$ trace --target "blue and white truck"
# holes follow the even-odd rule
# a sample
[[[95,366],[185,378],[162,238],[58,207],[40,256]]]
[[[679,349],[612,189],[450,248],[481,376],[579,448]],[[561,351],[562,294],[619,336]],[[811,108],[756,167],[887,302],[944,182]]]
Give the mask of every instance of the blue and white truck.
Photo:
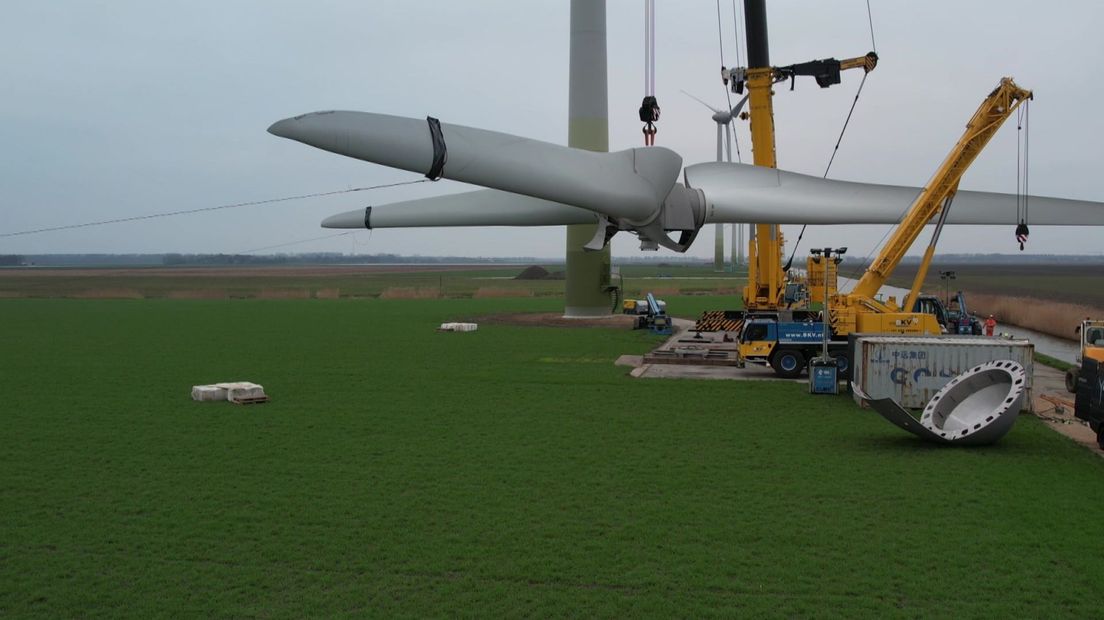
[[[795,320],[784,320],[770,316],[758,317],[750,315],[745,320],[740,336],[739,349],[743,362],[770,365],[782,378],[795,378],[801,374],[810,359],[819,356],[822,350],[825,326],[823,322],[813,319],[811,312],[807,317],[794,316]],[[829,340],[828,347],[830,355],[835,358],[842,377],[847,375],[850,367],[846,340]]]

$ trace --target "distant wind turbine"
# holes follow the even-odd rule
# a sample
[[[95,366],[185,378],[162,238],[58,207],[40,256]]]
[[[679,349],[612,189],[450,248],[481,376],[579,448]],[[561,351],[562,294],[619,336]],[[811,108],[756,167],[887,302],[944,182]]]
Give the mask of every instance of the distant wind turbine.
[[[729,110],[716,109],[700,98],[682,89],[681,92],[704,106],[713,112],[712,118],[716,124],[716,162],[723,162],[732,163],[732,149],[734,130],[731,125],[731,121],[740,114],[748,99],[748,95],[744,96],[736,105]],[[718,222],[715,226],[715,242],[714,265],[715,271],[724,271],[724,243],[723,224]],[[743,251],[743,229],[741,224],[732,224],[732,241],[733,267],[742,261]],[[725,139],[722,142],[722,133]]]

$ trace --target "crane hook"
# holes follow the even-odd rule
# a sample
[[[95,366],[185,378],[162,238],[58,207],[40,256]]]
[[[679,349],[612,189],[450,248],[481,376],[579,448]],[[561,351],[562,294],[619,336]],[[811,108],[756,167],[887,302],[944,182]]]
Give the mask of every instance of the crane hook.
[[[1020,251],[1023,251],[1029,235],[1029,229],[1024,220],[1022,218],[1015,231],[1015,236],[1018,243]]]
[[[654,145],[654,138],[657,131],[654,123],[660,119],[660,109],[656,97],[650,95],[644,97],[641,105],[639,109],[639,119],[646,124],[642,130],[644,135],[646,147]]]

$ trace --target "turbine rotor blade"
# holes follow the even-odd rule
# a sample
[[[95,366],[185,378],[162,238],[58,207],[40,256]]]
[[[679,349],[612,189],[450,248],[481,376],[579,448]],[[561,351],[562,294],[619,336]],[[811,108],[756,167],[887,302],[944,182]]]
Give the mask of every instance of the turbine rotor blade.
[[[594,223],[598,217],[594,212],[579,208],[522,195],[495,190],[474,191],[366,207],[334,215],[323,220],[322,227],[338,229],[491,226],[547,226]]]
[[[734,118],[738,116],[748,101],[749,95],[745,95],[731,110],[732,117]]]
[[[695,100],[715,113],[721,113],[725,110],[718,109],[713,107],[707,103],[703,100],[692,94],[684,90],[680,90],[680,92]]]
[[[401,169],[456,180],[582,208],[639,225],[654,220],[678,178],[683,160],[674,151],[661,147],[638,148],[612,153],[602,153],[561,146],[508,134],[443,123],[435,130],[435,121],[361,112],[336,111],[311,113],[279,121],[271,126],[268,132],[342,155]]]
[[[918,187],[883,185],[833,180],[781,170],[736,163],[703,163],[688,166],[684,173],[687,186],[701,190],[710,206],[705,223],[739,223],[770,222],[780,224],[894,224],[899,222],[920,191]],[[961,190],[955,194],[954,205],[947,217],[947,224],[1015,225],[1014,210],[1015,196],[1010,194]],[[1031,196],[1031,225],[1104,226],[1104,203],[1038,196]]]

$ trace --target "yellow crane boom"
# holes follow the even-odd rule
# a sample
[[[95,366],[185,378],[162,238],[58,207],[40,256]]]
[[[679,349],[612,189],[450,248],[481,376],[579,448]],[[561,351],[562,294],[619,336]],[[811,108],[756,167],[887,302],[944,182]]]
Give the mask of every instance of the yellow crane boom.
[[[751,52],[754,38],[749,19],[749,67],[745,76],[749,95],[749,113],[754,165],[776,168],[775,137],[772,97],[774,83],[788,79],[792,80],[797,76],[812,76],[823,87],[838,83],[840,70],[861,68],[868,73],[877,66],[878,57],[873,51],[863,56],[841,60],[828,59],[780,67],[769,66],[766,61],[765,38],[765,22],[763,28],[762,66],[754,62],[755,57]],[[776,310],[786,307],[783,299],[786,283],[783,247],[785,242],[779,225],[759,223],[755,225],[748,241],[748,280],[743,293],[744,307],[750,310]]]
[[[1011,78],[1005,77],[983,101],[966,126],[965,131],[926,186],[922,190],[883,248],[851,292],[834,296],[831,302],[835,332],[840,336],[854,330],[867,331],[876,326],[862,318],[864,313],[897,314],[892,318],[897,328],[888,331],[929,333],[930,322],[916,317],[908,319],[930,264],[938,237],[938,231],[956,193],[962,176],[1001,126],[1022,103],[1032,98],[1032,92],[1018,87]],[[875,300],[875,296],[925,227],[939,215],[937,230],[925,253],[908,298],[900,309]],[[885,317],[878,321],[881,332],[887,327]]]

